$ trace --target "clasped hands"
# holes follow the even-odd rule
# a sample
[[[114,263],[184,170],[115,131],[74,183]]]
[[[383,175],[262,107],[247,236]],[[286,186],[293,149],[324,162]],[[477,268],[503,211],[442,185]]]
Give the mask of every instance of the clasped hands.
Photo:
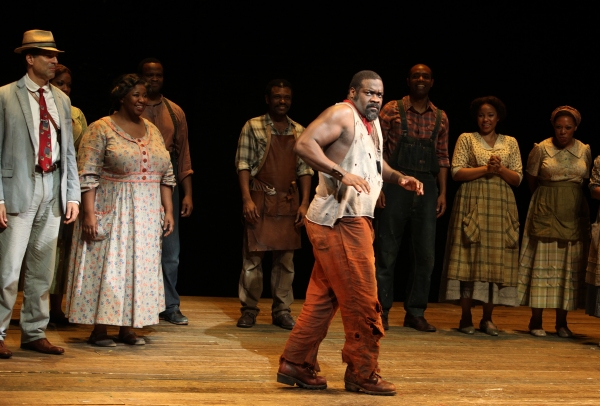
[[[496,155],[491,155],[487,165],[487,172],[490,173],[500,174],[503,168],[500,157]]]

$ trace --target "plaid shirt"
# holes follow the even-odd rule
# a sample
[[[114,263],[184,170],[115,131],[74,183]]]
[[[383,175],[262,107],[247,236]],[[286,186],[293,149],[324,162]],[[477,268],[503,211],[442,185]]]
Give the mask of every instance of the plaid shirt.
[[[252,177],[257,174],[258,166],[262,160],[265,152],[267,141],[267,126],[271,126],[271,132],[272,136],[281,135],[289,135],[293,134],[292,125],[295,129],[297,138],[304,131],[304,127],[295,122],[288,117],[288,126],[284,132],[280,134],[276,129],[269,115],[265,114],[264,116],[256,117],[246,122],[241,132],[238,142],[238,146],[235,160],[235,164],[238,172],[242,170],[249,170]],[[296,167],[296,173],[298,177],[305,175],[314,175],[313,171],[303,160],[298,157]]]
[[[386,104],[380,112],[380,122],[383,134],[383,156],[387,163],[393,152],[402,133],[401,120],[397,101],[395,100]],[[422,114],[417,112],[412,106],[409,96],[405,96],[402,100],[406,112],[407,118],[408,136],[416,138],[431,138],[432,132],[434,128],[438,109],[429,101],[426,111]],[[442,118],[436,144],[436,154],[438,161],[439,167],[450,167],[448,147],[449,121],[444,111]]]

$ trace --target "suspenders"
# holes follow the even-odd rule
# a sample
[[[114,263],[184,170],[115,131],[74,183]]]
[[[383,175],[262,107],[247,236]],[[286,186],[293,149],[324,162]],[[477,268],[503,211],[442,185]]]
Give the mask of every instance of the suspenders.
[[[405,109],[402,100],[397,100],[398,110],[401,118],[402,136],[404,137],[408,136],[408,130],[407,117]],[[434,140],[437,136],[440,129],[443,111],[438,108],[437,111],[435,124],[431,135],[431,139]],[[395,149],[390,160],[394,164],[397,162],[399,153],[398,143]]]
[[[178,150],[177,152],[177,145],[176,138],[178,130],[179,124],[177,120],[173,110],[170,104],[164,96],[163,97],[163,102],[169,113],[172,120],[174,126],[173,143],[174,148],[173,149],[175,153],[176,157],[177,160],[179,152]]]
[[[398,109],[401,117],[401,121],[402,129],[403,136],[408,136],[408,129],[406,112],[402,100],[398,100]],[[438,133],[440,128],[443,110],[438,108],[437,111],[436,119],[434,128],[432,132],[431,139],[434,140]]]

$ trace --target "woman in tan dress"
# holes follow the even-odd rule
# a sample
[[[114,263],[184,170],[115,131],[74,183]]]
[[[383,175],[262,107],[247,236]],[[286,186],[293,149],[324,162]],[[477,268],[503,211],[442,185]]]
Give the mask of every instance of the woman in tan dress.
[[[82,214],[76,223],[71,249],[67,295],[67,313],[71,322],[81,324],[94,324],[88,343],[105,347],[117,346],[113,338],[107,334],[107,326],[119,326],[118,340],[129,345],[144,345],[146,340],[137,336],[133,329],[159,323],[159,313],[165,309],[161,261],[161,239],[173,232],[172,192],[175,182],[170,156],[165,147],[163,138],[157,127],[141,117],[147,100],[147,83],[137,75],[129,74],[119,77],[110,95],[116,112],[91,124],[83,137],[78,155],[78,164],[82,195]]]
[[[520,254],[518,291],[521,304],[532,307],[532,315],[529,325],[530,334],[539,337],[547,335],[542,325],[542,315],[545,308],[556,309],[556,331],[558,336],[565,338],[573,336],[567,324],[567,312],[577,308],[580,274],[585,269],[589,227],[589,210],[582,189],[583,180],[589,177],[591,162],[591,148],[573,137],[581,120],[578,110],[568,106],[561,106],[554,110],[550,118],[554,129],[554,136],[534,145],[528,157],[526,175],[530,189],[533,193],[528,212]]]
[[[449,225],[442,281],[440,300],[459,301],[462,308],[462,317],[459,324],[459,331],[469,335],[474,333],[471,309],[474,301],[481,302],[483,306],[483,316],[478,328],[487,334],[497,336],[499,330],[492,321],[492,312],[496,304],[518,306],[516,287],[517,280],[519,223],[516,203],[511,186],[517,187],[522,179],[522,163],[516,138],[496,133],[496,124],[506,117],[505,105],[497,97],[489,96],[474,100],[471,105],[471,111],[478,123],[480,132],[462,134],[457,141],[453,157],[451,172],[454,180],[463,182],[455,198]]]

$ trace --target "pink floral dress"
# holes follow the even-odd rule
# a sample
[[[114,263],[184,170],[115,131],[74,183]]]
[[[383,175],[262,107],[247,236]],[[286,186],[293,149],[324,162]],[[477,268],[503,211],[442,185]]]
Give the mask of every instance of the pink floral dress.
[[[98,235],[94,241],[88,243],[81,239],[81,220],[77,221],[73,236],[69,268],[67,296],[67,314],[71,322],[81,324],[101,324],[140,327],[158,323],[158,314],[165,308],[161,262],[162,212],[160,185],[174,186],[175,182],[169,154],[164,145],[163,137],[154,125],[144,119],[147,134],[139,139],[133,138],[116,125],[110,117],[105,117],[90,125],[81,142],[77,159],[82,193],[96,188],[95,201],[95,213],[98,220]]]

